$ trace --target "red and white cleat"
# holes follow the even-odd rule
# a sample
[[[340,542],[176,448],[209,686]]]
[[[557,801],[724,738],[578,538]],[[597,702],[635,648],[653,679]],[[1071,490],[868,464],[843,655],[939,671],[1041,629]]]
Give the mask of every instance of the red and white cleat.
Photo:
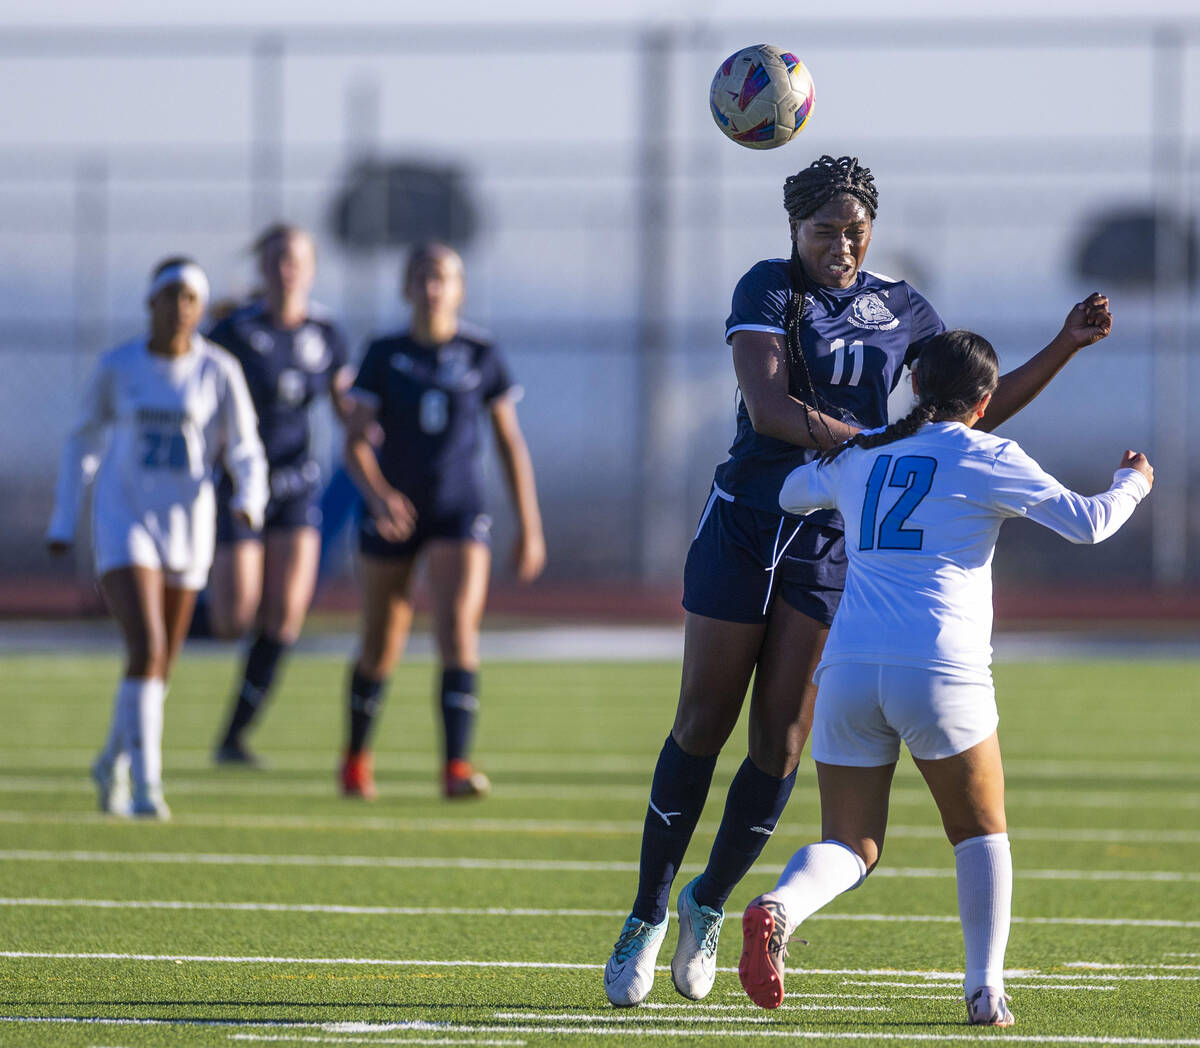
[[[366,750],[355,754],[347,753],[343,761],[340,772],[340,781],[343,794],[349,797],[357,797],[367,800],[374,800],[378,794],[374,779],[372,754]]]
[[[786,914],[781,903],[765,895],[752,901],[743,915],[743,950],[739,965],[739,978],[746,993],[754,1003],[765,1009],[778,1008],[784,999],[784,986],[787,928]]]
[[[491,785],[487,775],[475,770],[467,760],[453,759],[446,764],[443,780],[443,794],[448,799],[455,799],[486,796],[490,791]]]

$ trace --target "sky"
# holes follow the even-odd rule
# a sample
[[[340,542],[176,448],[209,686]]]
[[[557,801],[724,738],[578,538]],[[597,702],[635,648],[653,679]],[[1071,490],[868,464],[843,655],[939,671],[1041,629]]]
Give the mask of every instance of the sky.
[[[1197,19],[1197,0],[1143,0],[1134,8],[1125,0],[906,0],[901,10],[895,0],[856,0],[851,11],[845,3],[811,2],[801,5],[792,0],[605,0],[509,0],[501,5],[492,0],[445,0],[436,4],[406,0],[340,0],[335,5],[325,0],[209,0],[197,5],[165,4],[157,0],[83,0],[0,0],[0,25],[7,27],[58,25],[135,24],[340,24],[478,21],[483,22],[607,22],[663,20],[694,23],[786,19],[790,22],[802,16],[844,19],[848,16],[882,19],[1036,17],[1089,19],[1095,17],[1131,18],[1188,17]]]

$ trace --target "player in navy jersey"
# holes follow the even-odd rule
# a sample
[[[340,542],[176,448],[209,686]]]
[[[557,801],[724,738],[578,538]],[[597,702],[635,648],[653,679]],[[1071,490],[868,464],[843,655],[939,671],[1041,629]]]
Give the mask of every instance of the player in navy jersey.
[[[297,227],[278,225],[267,229],[255,244],[263,295],[218,322],[208,337],[231,352],[242,365],[259,420],[259,430],[270,468],[270,498],[262,531],[251,530],[235,521],[228,508],[229,481],[224,477],[218,487],[218,545],[212,571],[207,610],[211,629],[217,636],[234,637],[256,628],[224,734],[213,755],[218,763],[255,764],[257,760],[244,745],[243,734],[263,708],[284,653],[297,641],[312,598],[320,552],[320,469],[310,449],[309,409],[316,398],[329,394],[339,417],[350,411],[344,395],[352,379],[345,342],[338,328],[308,301],[316,270],[313,238]]]
[[[345,794],[372,798],[375,790],[369,742],[385,683],[406,643],[412,616],[411,591],[418,552],[426,557],[442,671],[439,697],[444,743],[443,791],[447,798],[477,796],[488,791],[488,780],[466,759],[477,708],[478,633],[488,585],[490,520],[484,509],[481,458],[484,422],[490,420],[518,518],[519,531],[512,559],[517,578],[526,583],[539,576],[545,562],[545,548],[531,462],[518,422],[515,404],[520,395],[490,338],[459,323],[464,288],[461,258],[444,244],[415,248],[404,269],[403,292],[412,309],[410,329],[369,344],[350,394],[356,404],[347,426],[347,468],[364,496],[367,511],[360,529],[364,613],[361,649],[353,667],[349,693],[349,735],[340,779]]]
[[[687,559],[684,578],[685,640],[681,689],[674,724],[658,758],[644,827],[637,896],[605,970],[606,993],[615,1006],[637,1005],[648,995],[665,932],[670,889],[705,803],[716,758],[735,725],[752,678],[748,756],[735,776],[705,872],[680,890],[679,941],[671,964],[673,985],[686,998],[701,999],[711,990],[724,902],[769,840],[791,790],[812,717],[813,675],[844,586],[846,563],[841,518],[823,510],[803,518],[780,513],[778,489],[790,471],[859,431],[886,423],[887,399],[902,371],[945,325],[928,302],[906,283],[863,270],[878,202],[873,177],[855,158],[824,156],[785,181],[784,198],[791,234],[791,258],[759,262],[737,284],[726,330],[740,392],[736,436],[727,461],[719,466]],[[1106,336],[1112,324],[1105,297],[1095,293],[1074,307],[1054,341],[999,382],[985,425],[993,428],[1028,403],[1079,349]]]

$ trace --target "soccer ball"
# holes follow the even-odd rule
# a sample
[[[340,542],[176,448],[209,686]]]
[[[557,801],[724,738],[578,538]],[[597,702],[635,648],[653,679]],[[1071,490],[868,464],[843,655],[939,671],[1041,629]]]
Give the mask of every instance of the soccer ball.
[[[725,135],[738,144],[755,149],[770,149],[783,145],[800,132],[811,114],[814,97],[814,85],[808,70],[794,54],[769,45],[756,45],[739,50],[722,64],[713,79],[710,91],[710,106],[714,119]]]

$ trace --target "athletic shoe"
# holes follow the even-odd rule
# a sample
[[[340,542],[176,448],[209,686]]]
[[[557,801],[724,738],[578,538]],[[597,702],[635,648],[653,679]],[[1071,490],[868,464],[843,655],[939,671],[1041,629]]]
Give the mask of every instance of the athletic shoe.
[[[743,951],[739,965],[739,978],[745,991],[754,1003],[765,1009],[777,1009],[784,999],[784,986],[787,928],[786,913],[782,904],[768,893],[753,900],[743,915]]]
[[[698,877],[686,885],[680,893],[677,906],[679,925],[678,943],[671,963],[672,981],[678,992],[686,998],[699,1001],[708,995],[715,981],[717,944],[724,916],[723,911],[701,905],[694,897],[694,888],[700,877]]]
[[[345,796],[359,797],[366,800],[374,800],[378,794],[373,775],[373,757],[369,751],[362,751],[356,754],[347,754],[341,767],[340,776],[342,791]]]
[[[604,970],[605,991],[609,1000],[615,1007],[628,1007],[641,1004],[652,988],[656,961],[669,921],[669,916],[655,926],[631,916],[626,921]]]
[[[258,769],[264,767],[262,760],[254,753],[245,748],[240,739],[226,739],[216,749],[213,754],[213,762],[218,765],[227,765]]]
[[[470,763],[461,759],[453,759],[446,764],[443,777],[443,794],[448,799],[456,799],[486,796],[490,792],[491,784],[487,776],[481,772],[474,770]]]
[[[165,821],[171,818],[171,812],[164,799],[161,786],[143,786],[134,790],[131,813],[134,817],[143,818],[151,818]]]
[[[1015,1020],[1007,1005],[1010,999],[1001,990],[985,986],[978,989],[966,1002],[968,1021],[969,1025],[979,1025],[1005,1027],[1013,1025]]]
[[[110,814],[124,816],[130,815],[131,800],[127,762],[122,762],[120,766],[102,754],[91,765],[90,773],[98,792],[98,806],[100,811]]]

